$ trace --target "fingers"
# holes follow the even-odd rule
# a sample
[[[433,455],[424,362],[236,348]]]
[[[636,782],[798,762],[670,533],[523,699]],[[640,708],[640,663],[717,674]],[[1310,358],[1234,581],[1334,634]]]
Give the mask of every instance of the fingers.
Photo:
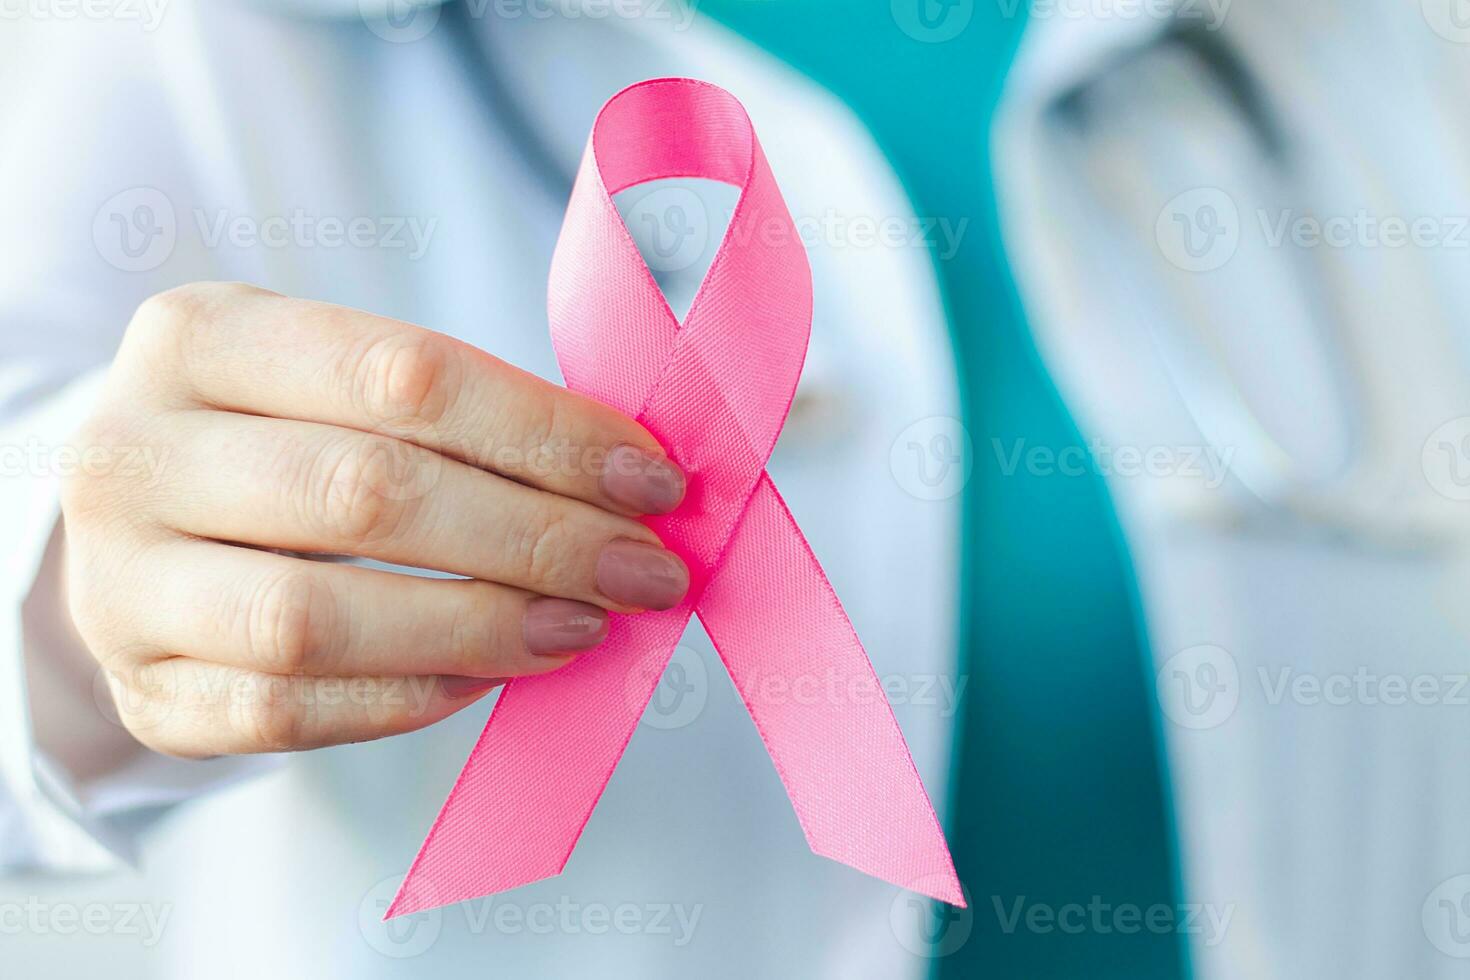
[[[178,376],[187,379],[191,397],[206,405],[238,412],[323,423],[390,435],[526,484],[622,513],[666,514],[678,505],[686,488],[684,478],[645,428],[603,404],[560,388],[459,341],[411,324],[332,305],[288,298],[263,290],[232,284],[196,284],[153,297],[137,314],[152,347],[181,362]]]
[[[669,608],[681,600],[689,585],[688,570],[643,524],[575,500],[536,490],[389,438],[329,426],[203,411],[181,413],[174,427],[179,470],[169,475],[169,492],[144,504],[162,524],[199,536],[298,551],[352,554],[401,565],[429,568],[622,611]]]
[[[110,670],[105,674],[120,720],[142,743],[162,753],[198,759],[215,755],[294,751],[382,738],[423,728],[469,705],[501,682],[495,680],[426,676],[396,677],[343,677],[275,676],[182,657]]]
[[[425,578],[345,565],[328,564],[189,538],[178,538],[148,551],[150,601],[114,611],[135,641],[176,657],[181,655],[275,675],[334,676],[384,676],[443,675],[504,678],[543,673],[562,667],[576,654],[594,648],[606,635],[609,614],[594,605],[541,596],[481,581]]]
[[[64,491],[69,604],[76,626],[109,676],[125,726],[159,751],[188,756],[301,749],[381,737],[422,728],[474,701],[505,678],[553,670],[603,639],[610,610],[629,611],[674,606],[688,588],[688,571],[634,515],[671,512],[684,494],[684,477],[646,430],[617,411],[542,381],[469,346],[409,324],[238,285],[200,284],[160,294],[139,308],[116,360],[109,388],[79,437],[97,446],[147,448],[147,466],[70,477]],[[305,560],[238,545],[313,553],[344,553],[468,576],[468,580],[436,580]]]

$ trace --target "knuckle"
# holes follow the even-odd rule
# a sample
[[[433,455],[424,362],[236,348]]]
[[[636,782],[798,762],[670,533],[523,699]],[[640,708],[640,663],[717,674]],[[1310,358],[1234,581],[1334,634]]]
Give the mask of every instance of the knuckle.
[[[131,375],[144,387],[157,387],[156,376],[167,377],[180,371],[188,371],[193,363],[207,359],[214,334],[209,327],[227,315],[244,300],[257,296],[276,295],[254,286],[236,282],[193,282],[152,295],[143,301],[136,310],[124,336],[120,360],[128,364]]]
[[[81,529],[64,517],[64,602],[71,623],[90,655],[103,666],[146,660],[150,645],[139,636],[137,612],[144,606],[146,584],[156,570],[147,555],[150,542],[129,536],[127,529],[119,526]]]
[[[312,665],[318,637],[323,632],[319,625],[329,610],[330,602],[317,578],[308,570],[294,568],[268,577],[256,587],[246,606],[245,633],[250,657],[259,669],[271,674],[290,675],[303,673]]]
[[[448,653],[453,663],[460,664],[468,671],[485,663],[498,652],[503,650],[507,631],[503,626],[495,587],[473,582],[465,601],[456,607],[448,631]]]
[[[209,753],[192,750],[187,742],[175,740],[169,737],[169,733],[151,728],[135,731],[128,727],[130,735],[144,747],[158,754],[186,761],[191,761],[207,758]]]
[[[107,500],[106,485],[84,470],[80,469],[59,478],[59,502],[63,518],[70,527],[77,529],[86,524],[88,518],[104,506]]]
[[[101,610],[102,605],[94,591],[95,580],[80,565],[69,557],[67,563],[66,602],[71,620],[81,638],[98,663],[106,662],[104,641],[110,631]]]
[[[563,519],[556,519],[545,526],[530,548],[528,559],[528,573],[532,581],[541,582],[550,582],[555,580],[565,563],[565,549],[561,546]]]
[[[176,679],[166,671],[155,671],[149,663],[131,663],[101,667],[101,675],[104,680],[115,720],[134,737],[152,747],[149,739],[160,737],[159,733],[169,727],[180,697],[180,691]]]
[[[99,675],[103,681],[113,710],[119,722],[134,734],[152,726],[147,723],[150,709],[158,700],[159,690],[145,683],[138,683],[141,671],[138,666],[115,666],[99,666]]]
[[[296,697],[297,683],[294,679],[267,675],[256,675],[243,680],[237,696],[230,699],[229,710],[230,723],[238,736],[250,749],[268,752],[287,751],[299,745],[304,725],[304,699]]]
[[[121,413],[105,409],[94,416],[73,434],[68,445],[76,465],[68,464],[58,472],[59,500],[63,515],[73,524],[79,526],[94,514],[115,510],[123,499],[133,497],[150,486],[161,475],[163,454],[157,452],[147,432]]]
[[[509,426],[509,441],[523,454],[522,467],[528,476],[543,478],[552,472],[559,454],[569,443],[564,433],[567,429],[567,407],[564,403],[563,392],[548,392],[532,404],[515,406],[514,420]]]
[[[175,339],[187,335],[241,298],[263,292],[255,287],[236,282],[216,282],[202,281],[184,284],[152,295],[141,303],[134,314],[129,330],[149,336]]]
[[[390,336],[373,344],[362,357],[357,388],[364,402],[363,407],[372,418],[386,426],[435,426],[443,420],[462,386],[458,361],[447,342],[426,332],[419,334]]]
[[[187,331],[191,325],[201,318],[208,304],[209,283],[188,283],[151,295],[140,304],[134,314],[129,330],[152,336],[171,336]]]
[[[365,438],[356,437],[324,452],[322,475],[318,482],[316,510],[323,524],[323,530],[335,539],[351,542],[378,542],[395,538],[410,516],[412,500],[403,479],[406,455],[412,451],[406,445],[387,438],[370,436]]]
[[[509,552],[513,559],[517,573],[525,584],[536,586],[550,586],[565,578],[568,550],[566,545],[568,519],[566,515],[553,513],[527,521],[516,528]]]
[[[199,746],[197,738],[193,737],[188,727],[170,722],[157,724],[150,723],[136,724],[124,719],[123,725],[132,737],[146,748],[163,755],[185,760],[198,760],[208,758],[215,753]]]
[[[535,450],[548,446],[556,440],[564,425],[565,407],[559,393],[549,393],[544,399],[537,412],[525,415],[524,429],[521,434],[524,446],[529,450]]]

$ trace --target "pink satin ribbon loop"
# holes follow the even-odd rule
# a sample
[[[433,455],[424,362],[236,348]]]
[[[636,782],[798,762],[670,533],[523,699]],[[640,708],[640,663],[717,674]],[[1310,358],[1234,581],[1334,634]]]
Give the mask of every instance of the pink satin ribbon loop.
[[[764,469],[790,406],[808,342],[813,292],[804,250],[745,111],[728,91],[691,79],[658,79],[634,85],[613,97],[598,116],[574,188],[549,278],[551,336],[568,386],[638,418],[689,475],[690,491],[677,512],[647,522],[689,564],[694,582],[683,604],[671,610],[615,617],[604,645],[553,674],[515,680],[507,686],[387,914],[387,918],[508,889],[561,873],[692,615],[698,613],[761,734],[813,851],[894,883],[959,905],[964,903],[944,837],[872,667],[814,555]],[[692,176],[734,184],[741,193],[710,269],[683,323],[675,318],[613,204],[612,195],[642,182]],[[819,701],[770,696],[769,677],[790,680],[807,674],[839,681],[828,689],[868,694]]]

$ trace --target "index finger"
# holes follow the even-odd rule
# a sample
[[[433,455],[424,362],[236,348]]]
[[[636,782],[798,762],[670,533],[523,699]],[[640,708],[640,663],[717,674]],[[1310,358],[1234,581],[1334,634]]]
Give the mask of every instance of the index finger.
[[[645,428],[614,409],[546,381],[460,341],[416,325],[331,304],[296,299],[242,284],[199,283],[162,293],[146,302],[137,314],[146,335],[162,338],[165,356],[180,358],[181,375],[192,397],[217,409],[336,425],[392,436],[520,482],[625,514],[661,514],[673,510],[683,498],[686,478]]]

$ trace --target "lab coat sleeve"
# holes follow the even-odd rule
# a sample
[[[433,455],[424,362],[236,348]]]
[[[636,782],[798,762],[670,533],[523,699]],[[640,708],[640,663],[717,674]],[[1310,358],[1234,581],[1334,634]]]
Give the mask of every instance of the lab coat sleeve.
[[[63,474],[83,463],[71,436],[91,411],[103,376],[132,311],[143,298],[172,284],[227,274],[212,257],[180,247],[153,269],[129,268],[109,244],[110,213],[127,215],[140,187],[183,201],[196,168],[183,150],[167,87],[153,74],[159,64],[153,35],[113,21],[46,22],[26,19],[8,24],[0,42],[0,83],[8,92],[0,107],[0,442],[0,869],[94,870],[131,858],[138,834],[171,804],[279,764],[275,757],[197,761],[174,760],[145,749],[115,722],[105,684],[66,617],[62,583],[59,488]]]
[[[11,414],[0,425],[0,657],[0,829],[0,867],[81,870],[104,868],[118,860],[133,861],[135,837],[166,808],[191,796],[273,767],[271,758],[225,758],[191,762],[158,755],[137,743],[118,723],[104,679],[65,618],[61,568],[60,481],[77,468],[95,464],[70,440],[95,400],[103,371],[95,370],[77,377],[23,412]],[[0,363],[0,376],[19,374],[14,363]],[[124,464],[119,456],[107,464]]]

